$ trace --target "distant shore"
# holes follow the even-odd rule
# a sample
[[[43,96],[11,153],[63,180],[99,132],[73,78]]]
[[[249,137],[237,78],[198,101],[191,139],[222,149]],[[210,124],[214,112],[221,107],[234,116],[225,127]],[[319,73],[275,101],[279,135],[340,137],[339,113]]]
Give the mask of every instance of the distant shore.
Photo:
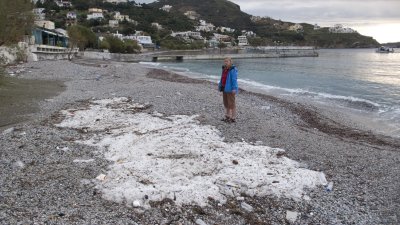
[[[185,77],[162,70],[146,68],[139,64],[97,60],[82,60],[72,61],[44,61],[25,64],[32,71],[20,74],[17,78],[32,79],[36,82],[48,82],[57,88],[40,98],[36,112],[25,115],[29,120],[1,128],[2,157],[0,197],[3,203],[0,209],[0,221],[5,224],[26,223],[42,223],[117,224],[154,224],[169,223],[194,224],[200,220],[209,224],[398,224],[400,217],[399,208],[400,168],[400,140],[361,130],[353,125],[349,119],[337,112],[322,106],[241,90],[237,97],[238,111],[238,120],[236,124],[226,124],[220,120],[223,115],[221,97],[214,83]],[[56,125],[65,120],[61,110],[77,111],[91,108],[92,100],[111,99],[118,97],[125,97],[147,106],[139,112],[153,116],[196,115],[199,124],[212,127],[219,131],[227,144],[245,142],[255,146],[262,145],[285,150],[280,155],[299,162],[300,169],[324,172],[327,180],[333,182],[333,192],[326,192],[322,185],[305,190],[306,198],[299,201],[274,195],[258,196],[246,195],[228,198],[224,205],[210,197],[205,208],[194,205],[180,207],[170,198],[151,203],[151,209],[126,207],[126,202],[116,203],[105,199],[96,177],[107,172],[112,165],[111,161],[105,159],[103,150],[78,142],[97,134],[83,129],[60,128]],[[234,166],[240,162],[229,163]],[[6,117],[16,116],[9,113]],[[102,124],[103,118],[97,120]],[[140,180],[146,184],[150,181]]]

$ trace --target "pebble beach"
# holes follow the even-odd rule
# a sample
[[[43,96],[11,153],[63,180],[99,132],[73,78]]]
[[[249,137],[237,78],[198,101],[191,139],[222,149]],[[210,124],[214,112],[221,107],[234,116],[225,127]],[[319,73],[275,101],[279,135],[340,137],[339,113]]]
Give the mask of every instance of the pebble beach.
[[[236,124],[221,121],[224,111],[221,96],[214,82],[190,78],[139,64],[85,59],[71,61],[42,61],[17,65],[25,69],[14,78],[47,82],[49,88],[39,86],[45,93],[19,104],[11,104],[2,113],[0,132],[0,224],[227,224],[400,224],[400,140],[364,129],[349,117],[334,109],[290,98],[282,98],[241,89],[237,97],[238,116]],[[28,105],[34,109],[21,112]],[[328,182],[333,186],[327,190]]]

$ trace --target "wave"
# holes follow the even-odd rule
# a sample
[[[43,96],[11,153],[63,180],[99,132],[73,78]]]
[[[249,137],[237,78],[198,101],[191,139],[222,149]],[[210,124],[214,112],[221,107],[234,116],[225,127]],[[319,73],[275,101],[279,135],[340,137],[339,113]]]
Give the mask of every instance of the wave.
[[[159,67],[160,65],[160,63],[152,62],[139,62],[139,64],[146,65],[154,67]]]
[[[366,110],[371,111],[379,111],[381,106],[379,104],[369,100],[351,96],[345,96],[337,95],[321,92],[315,92],[302,89],[298,88],[294,89],[288,88],[284,88],[276,86],[266,85],[255,81],[247,80],[243,80],[239,79],[240,82],[251,86],[252,87],[259,88],[263,90],[270,91],[274,91],[272,90],[284,92],[280,94],[286,94],[297,95],[306,97],[310,97],[319,100],[325,100],[334,101],[351,108]]]

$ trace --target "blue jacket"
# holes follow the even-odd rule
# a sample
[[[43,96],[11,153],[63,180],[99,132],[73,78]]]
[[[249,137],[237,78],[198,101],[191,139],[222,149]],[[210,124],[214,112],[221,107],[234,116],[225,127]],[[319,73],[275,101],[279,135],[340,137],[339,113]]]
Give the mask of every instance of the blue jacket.
[[[238,93],[238,85],[237,80],[238,72],[237,68],[233,65],[232,65],[228,73],[226,82],[225,87],[223,91],[229,93],[230,93],[234,91],[237,93]],[[220,91],[222,87],[222,75],[221,78],[218,84],[218,87]],[[222,72],[224,69],[224,65],[222,68]]]

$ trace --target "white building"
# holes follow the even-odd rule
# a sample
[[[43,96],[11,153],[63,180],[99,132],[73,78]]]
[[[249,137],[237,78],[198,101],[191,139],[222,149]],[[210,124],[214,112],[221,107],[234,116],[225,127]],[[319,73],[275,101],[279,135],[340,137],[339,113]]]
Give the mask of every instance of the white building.
[[[35,17],[35,20],[45,20],[45,12],[44,14],[45,8],[35,8],[32,10]]]
[[[87,15],[87,20],[94,19],[104,19],[103,13],[99,12],[101,13],[95,12],[97,13],[92,13]]]
[[[242,30],[241,32],[243,36],[250,37],[255,37],[256,35],[257,34],[252,31]]]
[[[235,29],[227,27],[218,27],[218,29],[222,32],[232,33],[235,32]]]
[[[98,8],[89,8],[88,10],[89,14],[92,13],[101,13],[104,11],[102,9]]]
[[[131,22],[131,18],[130,20],[129,15],[125,15],[119,14],[121,13],[117,11],[116,13],[115,11],[114,19],[119,20],[117,21],[122,21],[127,20],[125,21]]]
[[[74,12],[68,12],[67,15],[67,19],[77,19],[77,14]]]
[[[112,27],[118,27],[119,25],[119,21],[117,20],[109,20],[109,26]]]
[[[55,25],[54,22],[46,20],[39,20],[37,21],[33,21],[35,22],[33,23],[39,27],[45,28],[48,29],[53,30],[55,29]]]
[[[238,36],[238,45],[241,46],[245,46],[249,45],[248,41],[247,36]]]
[[[201,36],[200,32],[188,31],[184,32],[172,32],[171,35],[173,37],[180,37],[187,41],[190,41],[190,39],[202,40],[205,39]]]
[[[127,0],[105,0],[105,2],[116,4],[122,3],[126,3],[129,1]]]
[[[334,33],[355,33],[358,31],[356,31],[351,28],[346,28],[342,26],[344,25],[340,24],[335,24],[334,26],[329,28],[329,32]]]
[[[162,25],[161,25],[158,23],[153,22],[152,24],[151,22],[151,26],[155,27],[158,31],[159,30],[163,29]]]
[[[165,5],[161,8],[160,9],[165,11],[167,12],[171,12],[170,11],[172,7],[171,5]]]
[[[72,7],[72,3],[68,0],[56,0],[55,3],[56,3],[58,7],[64,7],[69,8],[67,7]]]
[[[198,12],[192,11],[187,11],[183,14],[189,18],[190,19],[195,20],[200,16],[196,13]]]
[[[303,26],[297,23],[295,25],[289,26],[288,30],[292,31],[301,32],[303,31]]]
[[[314,24],[314,30],[318,30],[322,28],[317,24]]]
[[[211,23],[208,23],[204,20],[200,20],[199,23],[200,21],[200,25],[195,27],[196,29],[196,31],[201,31],[208,32],[213,31],[215,30],[215,26]]]

